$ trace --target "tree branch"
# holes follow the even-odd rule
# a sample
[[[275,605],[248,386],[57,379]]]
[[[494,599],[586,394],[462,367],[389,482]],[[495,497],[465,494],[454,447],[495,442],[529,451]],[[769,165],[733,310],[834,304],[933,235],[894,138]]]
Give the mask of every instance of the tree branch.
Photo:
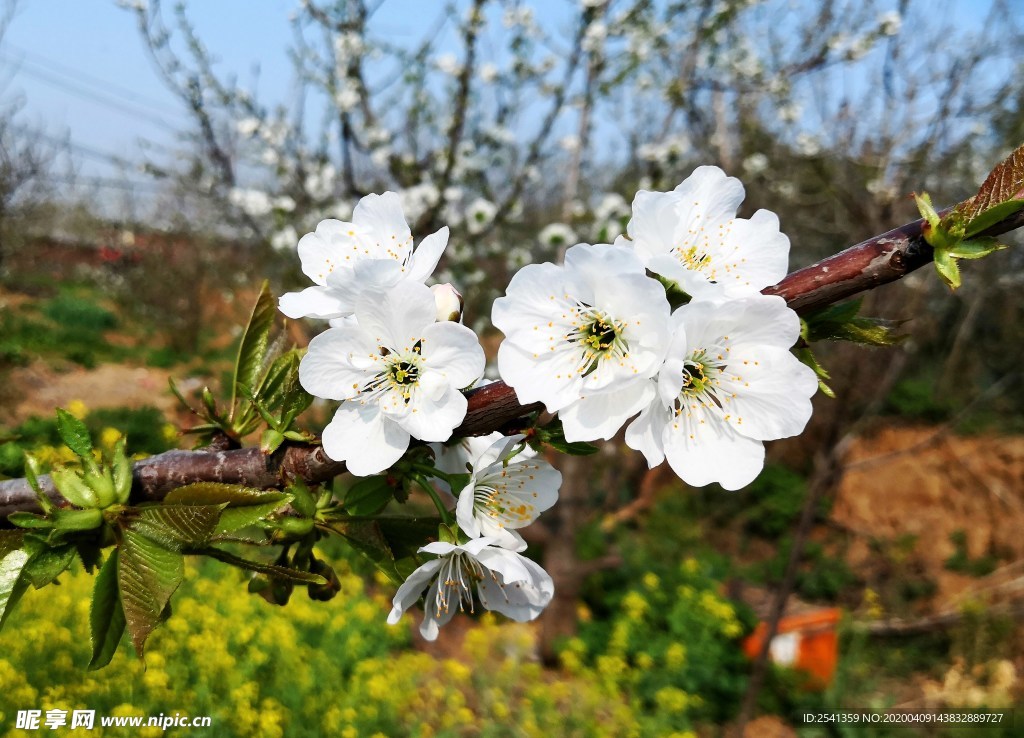
[[[293,446],[280,453],[265,457],[257,448],[211,451],[170,451],[137,462],[134,467],[132,501],[158,501],[175,487],[198,482],[223,482],[259,487],[278,487],[297,476],[312,484],[327,481],[345,470],[344,464],[330,460],[319,446]],[[923,220],[917,220],[865,241],[822,261],[791,273],[778,284],[762,291],[766,294],[779,295],[798,313],[806,314],[861,292],[897,280],[932,261],[932,250],[922,236]],[[469,405],[465,421],[454,432],[455,436],[483,435],[503,428],[517,419],[543,408],[540,403],[520,405],[513,389],[500,382],[467,391]],[[34,493],[25,479],[0,480],[0,519],[16,511],[38,512],[40,508]],[[1024,226],[1024,210],[989,228],[983,235],[998,235]],[[57,503],[66,504],[47,475],[38,480],[46,494]]]

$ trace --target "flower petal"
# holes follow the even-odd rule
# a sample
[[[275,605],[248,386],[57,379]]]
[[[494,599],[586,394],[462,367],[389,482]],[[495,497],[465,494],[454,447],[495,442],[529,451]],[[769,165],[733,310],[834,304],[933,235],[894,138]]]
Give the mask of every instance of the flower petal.
[[[338,292],[327,287],[319,286],[311,286],[299,292],[286,293],[279,298],[279,309],[286,316],[293,319],[308,317],[320,319],[328,319],[342,317],[352,312],[352,306]]]
[[[665,455],[672,469],[686,483],[697,487],[716,482],[728,490],[737,490],[752,482],[762,470],[764,462],[764,448],[761,442],[739,435],[732,427],[710,412],[698,407],[691,413],[683,413],[677,416],[666,426],[663,437]]]
[[[731,356],[732,360],[722,378],[722,389],[729,395],[723,409],[727,411],[729,420],[735,431],[745,436],[759,440],[771,440],[789,437],[801,433],[812,415],[811,398],[818,389],[817,378],[813,370],[802,363],[790,352],[773,346],[752,346],[734,351]]]
[[[641,452],[647,461],[650,469],[658,466],[664,459],[664,448],[662,439],[664,430],[672,416],[672,412],[656,399],[647,407],[643,409],[638,417],[627,427],[625,438],[626,445]]]
[[[451,437],[453,430],[461,424],[465,417],[468,405],[466,397],[456,389],[450,387],[436,397],[429,397],[425,392],[416,392],[407,407],[408,411],[400,416],[392,416],[395,422],[416,439],[426,441],[441,442],[446,441]]]
[[[364,293],[355,304],[354,311],[361,327],[376,340],[376,345],[400,352],[411,352],[415,343],[420,340],[426,327],[435,321],[435,308],[433,295],[428,287],[416,282],[402,281],[384,294]]]
[[[559,411],[559,416],[562,421],[566,440],[570,442],[609,439],[614,436],[626,421],[650,403],[655,395],[654,384],[645,378],[626,383],[619,387],[603,392],[587,395]]]
[[[476,334],[468,327],[449,321],[430,324],[422,332],[421,354],[425,365],[430,371],[440,373],[452,387],[461,389],[471,384],[482,376],[486,361],[484,353]]]
[[[365,356],[375,349],[368,336],[357,325],[346,328],[331,328],[314,337],[309,343],[309,347],[299,366],[299,381],[305,390],[316,397],[335,400],[346,400],[356,397],[367,380],[374,376],[373,361]]]
[[[408,271],[407,278],[421,283],[426,281],[431,276],[447,245],[449,237],[449,228],[445,226],[436,232],[425,237],[415,249],[407,267]]]
[[[399,588],[393,599],[393,607],[387,619],[388,625],[395,625],[406,611],[420,599],[424,589],[426,589],[434,575],[443,563],[443,559],[435,559],[429,561],[417,568]]]
[[[362,198],[355,207],[353,213],[353,222],[373,233],[375,244],[369,255],[375,258],[385,258],[390,257],[404,263],[412,247],[413,239],[403,212],[400,198],[395,192],[386,192],[382,194],[370,194]]]
[[[323,431],[322,440],[325,453],[333,460],[345,462],[349,471],[356,476],[365,476],[381,472],[393,465],[407,450],[410,439],[409,433],[393,422],[385,418],[375,404],[361,404],[357,399],[342,403],[332,420]]]

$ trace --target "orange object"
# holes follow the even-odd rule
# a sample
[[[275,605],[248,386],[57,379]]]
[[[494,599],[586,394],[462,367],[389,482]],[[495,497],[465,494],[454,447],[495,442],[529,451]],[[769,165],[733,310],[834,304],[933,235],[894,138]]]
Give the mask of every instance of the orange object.
[[[769,654],[773,663],[805,671],[809,677],[807,689],[822,689],[828,686],[834,675],[838,658],[838,637],[836,627],[842,614],[838,608],[827,608],[782,618],[779,623],[778,630],[770,645]],[[767,624],[761,621],[743,644],[743,650],[749,658],[754,659],[760,653],[767,630]]]

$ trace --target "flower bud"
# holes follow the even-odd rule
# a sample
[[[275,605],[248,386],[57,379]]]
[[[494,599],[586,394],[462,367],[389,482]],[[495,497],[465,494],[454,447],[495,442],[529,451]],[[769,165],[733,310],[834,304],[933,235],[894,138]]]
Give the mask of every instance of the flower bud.
[[[464,302],[463,297],[449,282],[445,284],[434,285],[430,288],[434,296],[436,308],[436,320],[440,322],[446,321],[461,322]]]

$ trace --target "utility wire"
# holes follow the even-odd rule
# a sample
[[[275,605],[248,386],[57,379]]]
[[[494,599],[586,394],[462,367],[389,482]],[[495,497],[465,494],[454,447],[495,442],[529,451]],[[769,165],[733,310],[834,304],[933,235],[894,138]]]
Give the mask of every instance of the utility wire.
[[[148,121],[152,124],[174,133],[180,133],[182,129],[167,122],[164,117],[120,100],[99,90],[92,91],[83,89],[74,83],[70,82],[48,72],[32,68],[0,51],[0,60],[18,67],[18,71],[64,91],[95,103],[101,103],[131,116]]]

